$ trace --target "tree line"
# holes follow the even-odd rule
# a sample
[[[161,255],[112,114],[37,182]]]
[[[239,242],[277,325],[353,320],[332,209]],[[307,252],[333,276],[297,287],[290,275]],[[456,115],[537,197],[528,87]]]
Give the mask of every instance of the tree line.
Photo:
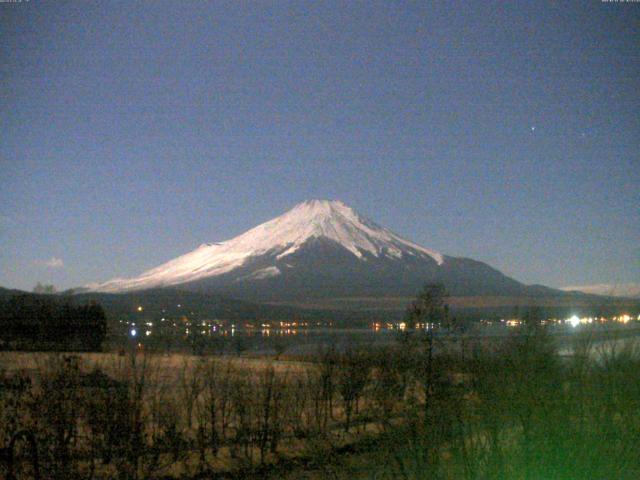
[[[107,322],[105,313],[102,307],[96,303],[76,305],[68,298],[24,294],[13,296],[0,302],[0,344],[12,349],[41,350],[71,350],[94,351],[99,350],[107,334]]]

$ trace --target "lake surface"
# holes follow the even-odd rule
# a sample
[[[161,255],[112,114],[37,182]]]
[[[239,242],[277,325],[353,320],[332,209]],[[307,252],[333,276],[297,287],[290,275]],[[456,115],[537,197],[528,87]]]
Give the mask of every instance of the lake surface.
[[[236,333],[237,338],[243,338],[247,343],[246,350],[256,354],[271,354],[278,350],[289,355],[307,355],[316,353],[324,349],[333,348],[338,351],[343,351],[349,348],[375,348],[396,344],[404,333],[397,330],[363,328],[343,329],[320,328],[299,330],[294,334],[282,334],[272,330],[268,335],[258,332],[248,335],[244,333]],[[549,327],[548,331],[553,339],[557,342],[560,355],[565,356],[572,355],[576,344],[589,341],[593,355],[601,355],[605,352],[620,349],[640,342],[640,325],[614,325],[580,326],[576,328],[566,325]],[[472,332],[461,336],[448,336],[449,339],[463,339],[467,344],[477,342],[484,344],[496,342],[496,344],[521,333],[518,328],[502,327],[480,327]],[[442,336],[436,333],[436,337]]]

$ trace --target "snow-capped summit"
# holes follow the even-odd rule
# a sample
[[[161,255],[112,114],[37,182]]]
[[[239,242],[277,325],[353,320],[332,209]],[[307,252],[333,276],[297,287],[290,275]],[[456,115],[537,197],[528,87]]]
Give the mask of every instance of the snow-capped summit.
[[[299,204],[281,216],[260,225],[228,241],[215,243],[205,243],[193,251],[130,279],[116,279],[100,284],[93,284],[86,287],[93,291],[116,292],[180,285],[228,274],[236,270],[242,270],[241,279],[259,280],[279,275],[283,266],[288,269],[296,267],[290,263],[285,263],[286,259],[314,241],[328,242],[349,252],[356,260],[365,261],[369,258],[401,259],[407,256],[426,258],[438,265],[442,265],[445,259],[442,255],[404,239],[360,215],[341,201],[310,200]]]
[[[387,255],[401,257],[407,247],[420,251],[430,256],[440,264],[444,261],[442,255],[419,246],[401,238],[360,215],[341,201],[310,200],[299,204],[283,215],[261,225],[230,241],[257,250],[267,251],[275,246],[288,246],[277,257],[282,258],[294,252],[310,239],[323,237],[336,242],[359,258],[368,253],[374,256]]]

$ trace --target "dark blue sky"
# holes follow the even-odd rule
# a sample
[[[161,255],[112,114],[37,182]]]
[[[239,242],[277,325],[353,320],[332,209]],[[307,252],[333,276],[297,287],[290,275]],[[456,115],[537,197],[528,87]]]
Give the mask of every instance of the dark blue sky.
[[[202,242],[227,239],[277,215],[306,198],[339,199],[405,237],[444,253],[481,259],[524,282],[553,285],[640,282],[640,4],[602,3],[598,0],[553,3],[535,2],[375,2],[46,2],[1,3],[0,285],[29,289],[39,280],[61,288],[138,273],[194,248]]]

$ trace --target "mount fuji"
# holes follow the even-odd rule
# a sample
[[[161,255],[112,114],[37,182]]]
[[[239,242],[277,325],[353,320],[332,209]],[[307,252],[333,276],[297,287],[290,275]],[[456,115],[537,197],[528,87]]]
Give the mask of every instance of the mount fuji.
[[[289,211],[228,241],[202,244],[197,249],[132,278],[121,278],[86,286],[84,291],[118,293],[170,287],[194,291],[218,293],[244,299],[267,301],[281,301],[306,298],[351,297],[412,296],[426,283],[442,282],[452,296],[527,296],[556,295],[562,292],[545,287],[524,285],[484,263],[470,259],[447,256],[402,238],[361,215],[340,201],[311,200],[299,204]]]

